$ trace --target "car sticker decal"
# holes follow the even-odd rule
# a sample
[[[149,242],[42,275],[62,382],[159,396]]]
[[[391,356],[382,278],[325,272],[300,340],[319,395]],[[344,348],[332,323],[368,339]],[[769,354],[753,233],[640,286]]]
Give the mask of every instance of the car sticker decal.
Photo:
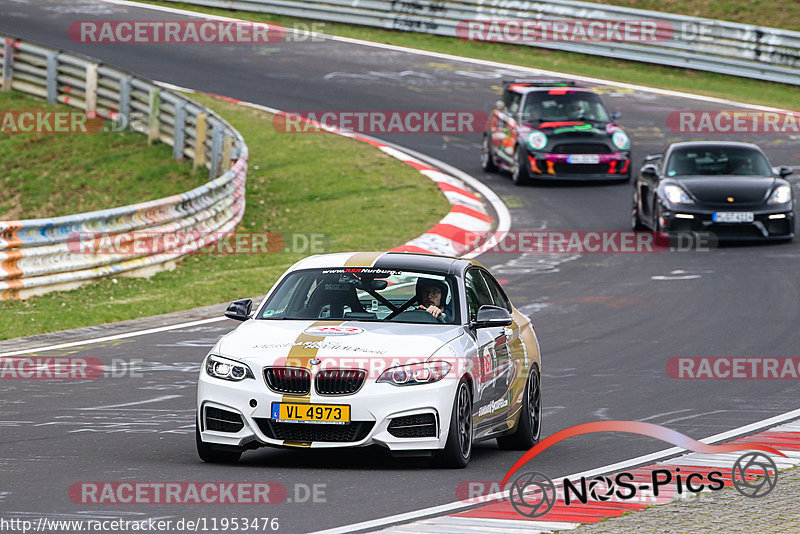
[[[311,366],[310,361],[315,358],[319,348],[318,342],[324,341],[325,337],[318,335],[311,335],[301,332],[287,355],[286,366],[301,367],[311,370]],[[288,395],[283,395],[281,402],[301,403],[306,404],[310,403],[310,398],[313,387],[311,387],[308,394],[302,396]],[[309,328],[328,326],[337,326],[342,325],[345,321],[316,321]],[[282,444],[286,446],[303,447],[310,447],[312,442],[285,441]]]
[[[379,258],[385,254],[385,252],[357,252],[352,255],[344,264],[345,267],[372,267]]]

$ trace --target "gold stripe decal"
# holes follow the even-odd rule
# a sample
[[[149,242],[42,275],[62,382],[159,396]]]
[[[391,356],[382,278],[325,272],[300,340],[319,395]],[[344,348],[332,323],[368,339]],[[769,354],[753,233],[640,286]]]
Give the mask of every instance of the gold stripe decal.
[[[375,263],[386,252],[357,252],[350,257],[344,264],[345,267],[372,267]]]
[[[315,358],[318,351],[317,345],[308,346],[309,342],[319,342],[324,340],[326,336],[321,336],[311,335],[301,332],[295,341],[286,358],[286,367],[299,367],[311,370],[311,366],[310,361]],[[310,403],[312,385],[309,389],[309,393],[303,396],[283,395],[281,402],[301,403],[306,404]],[[315,321],[309,328],[321,326],[341,326],[345,321]],[[287,446],[302,447],[310,447],[311,442],[284,441],[283,445]]]

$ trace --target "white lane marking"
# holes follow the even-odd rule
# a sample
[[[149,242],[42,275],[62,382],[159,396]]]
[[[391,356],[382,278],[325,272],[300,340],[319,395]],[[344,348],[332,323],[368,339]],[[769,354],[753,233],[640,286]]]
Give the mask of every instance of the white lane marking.
[[[140,336],[155,333],[179,329],[186,327],[222,321],[226,319],[225,317],[217,317],[213,318],[199,320],[143,330],[90,339],[52,345],[8,352],[0,353],[0,357],[6,357],[37,352],[41,352],[97,343],[114,340]]]
[[[457,501],[446,504],[344,526],[314,532],[309,534],[343,534],[361,530],[372,529],[431,516],[437,516],[476,506],[472,504]],[[565,478],[574,479],[582,477],[589,478],[598,475],[614,472],[636,466],[655,462],[686,451],[683,447],[672,447],[667,449],[582,472],[570,475],[553,477],[559,479]],[[698,440],[703,443],[710,444],[757,431],[800,417],[800,409],[791,411]],[[482,504],[507,498],[509,491],[503,491],[482,497]]]
[[[512,69],[519,72],[547,76],[554,76],[619,87],[666,96],[670,96],[714,103],[733,105],[757,110],[790,113],[790,110],[744,103],[720,98],[655,88],[615,81],[538,69],[511,64],[454,55],[368,41],[291,28],[286,27],[287,31],[306,36],[319,37],[339,42],[388,50],[452,61],[504,69]],[[239,21],[247,19],[227,17],[202,13],[164,6],[145,4],[123,0],[101,0],[108,3],[124,6],[161,11],[208,20]]]
[[[716,410],[714,411],[708,412],[690,415],[682,417],[675,418],[665,421],[661,423],[662,426],[680,421],[682,421],[694,418],[699,417],[721,413],[726,413],[730,410]]]
[[[167,395],[163,396],[146,400],[114,405],[92,407],[86,408],[77,408],[77,410],[98,410],[113,409],[131,406],[154,403],[182,397],[179,395]]]
[[[638,419],[637,421],[641,422],[645,422],[660,417],[668,415],[671,415],[688,411],[691,411],[691,409],[681,409],[683,410],[679,410],[668,412],[666,412],[647,417],[646,418]]]

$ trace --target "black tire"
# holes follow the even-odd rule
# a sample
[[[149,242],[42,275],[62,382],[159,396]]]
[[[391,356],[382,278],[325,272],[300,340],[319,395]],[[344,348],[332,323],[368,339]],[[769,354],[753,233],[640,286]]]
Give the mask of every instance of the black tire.
[[[196,444],[198,455],[204,462],[211,463],[234,463],[238,462],[241,456],[242,452],[240,448],[221,445],[213,445],[203,442],[200,434],[199,427],[196,421]]]
[[[481,168],[486,172],[494,172],[498,170],[498,168],[494,160],[491,147],[491,138],[489,133],[483,135],[481,147]]]
[[[453,468],[465,468],[471,459],[473,438],[472,395],[470,386],[466,380],[462,379],[458,384],[452,410],[448,436],[444,449],[434,454],[434,464],[440,467]]]
[[[638,200],[637,195],[635,190],[634,190],[632,202],[632,216],[631,225],[633,231],[640,231],[647,230],[646,226],[642,222],[639,215],[639,211]]]
[[[658,233],[666,233],[661,223],[662,215],[662,209],[660,204],[657,199],[654,204],[653,213],[654,218],[653,225],[654,231]]]
[[[515,150],[514,163],[511,170],[511,177],[515,185],[520,186],[529,184],[531,181],[530,171],[525,148],[519,144]]]
[[[540,376],[538,368],[535,364],[529,372],[523,397],[524,401],[518,424],[514,433],[505,435],[497,438],[498,446],[504,450],[527,450],[538,443],[541,435],[542,412]]]

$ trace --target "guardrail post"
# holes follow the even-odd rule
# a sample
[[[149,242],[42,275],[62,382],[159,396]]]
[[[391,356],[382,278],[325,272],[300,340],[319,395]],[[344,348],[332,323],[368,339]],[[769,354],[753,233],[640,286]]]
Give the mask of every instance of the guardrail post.
[[[216,178],[219,171],[221,161],[223,140],[223,126],[215,122],[212,128],[211,162],[209,172],[209,178],[211,179]]]
[[[195,143],[194,154],[193,169],[194,169],[205,164],[205,144],[207,129],[207,113],[202,112],[197,114],[196,124]]]
[[[233,139],[231,136],[225,135],[223,140],[222,147],[222,153],[221,162],[223,166],[222,170],[223,172],[227,170],[231,167],[231,155],[233,143]]]
[[[86,66],[85,87],[85,110],[89,118],[94,118],[96,114],[97,100],[98,70],[98,64],[91,63]]]
[[[159,115],[160,99],[160,91],[158,87],[151,87],[149,94],[149,107],[148,105],[149,112],[148,145],[159,138],[160,128],[158,116]]]
[[[182,160],[185,140],[185,114],[186,102],[180,99],[175,106],[175,110],[173,130],[173,159],[178,160]]]
[[[127,126],[133,130],[133,118],[131,117],[130,98],[132,76],[122,76],[119,81],[119,112],[125,119]]]
[[[46,59],[46,83],[47,101],[51,104],[57,104],[58,89],[57,87],[58,69],[58,52],[53,51],[47,54]]]
[[[13,39],[7,38],[4,41],[4,51],[2,69],[2,91],[10,91],[12,83],[13,71],[14,43]]]

